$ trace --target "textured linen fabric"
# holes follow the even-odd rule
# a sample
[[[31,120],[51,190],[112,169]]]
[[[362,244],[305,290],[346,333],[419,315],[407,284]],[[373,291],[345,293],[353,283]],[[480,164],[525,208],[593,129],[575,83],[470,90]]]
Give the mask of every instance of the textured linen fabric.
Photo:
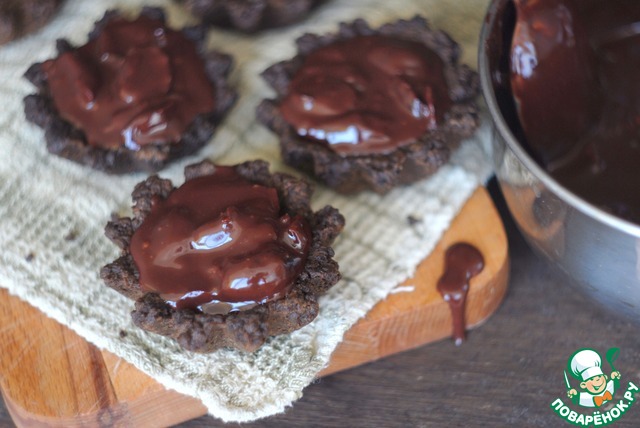
[[[131,301],[104,286],[98,275],[100,267],[118,256],[118,249],[104,237],[103,228],[113,212],[123,215],[130,214],[130,191],[146,175],[110,176],[47,154],[42,130],[24,121],[22,98],[34,90],[22,76],[29,64],[52,57],[56,38],[65,37],[75,44],[83,44],[92,25],[109,7],[120,7],[136,15],[142,1],[93,1],[67,0],[58,16],[39,33],[0,48],[0,222],[0,285],[75,331],[93,343],[120,356],[166,386],[201,399],[213,415],[226,421],[247,421],[281,412],[296,399],[326,364],[345,331],[403,280],[411,276],[420,260],[427,256],[473,190],[491,174],[484,149],[490,134],[487,123],[455,155],[453,161],[429,179],[394,191],[382,197],[368,192],[346,198],[318,185],[312,202],[317,209],[328,203],[340,209],[348,223],[334,246],[344,279],[321,299],[321,313],[312,324],[292,334],[273,338],[254,354],[225,349],[206,356],[183,351],[172,341],[136,328],[130,321]],[[233,54],[237,62],[231,80],[240,93],[239,101],[208,146],[196,155],[174,164],[159,174],[181,185],[183,166],[206,157],[227,165],[259,157],[272,162],[272,169],[293,172],[280,163],[278,145],[274,136],[254,120],[254,109],[262,98],[274,95],[258,75],[266,66],[294,55],[294,39],[305,32],[334,32],[339,22],[364,16],[374,27],[399,18],[410,18],[418,13],[429,18],[433,26],[450,32],[465,48],[463,60],[474,67],[478,34],[487,1],[405,0],[332,0],[299,25],[251,36],[217,30],[210,31],[209,46]],[[146,1],[167,7],[170,26],[180,26],[193,20],[172,2]],[[406,221],[409,215],[422,221],[415,223]]]

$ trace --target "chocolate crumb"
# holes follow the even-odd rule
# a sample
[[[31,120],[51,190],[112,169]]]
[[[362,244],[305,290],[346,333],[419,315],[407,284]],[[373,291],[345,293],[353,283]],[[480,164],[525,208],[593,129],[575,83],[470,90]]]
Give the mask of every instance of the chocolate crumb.
[[[25,260],[28,262],[32,262],[35,258],[35,255],[32,251],[25,256]]]
[[[78,234],[76,230],[72,230],[68,232],[68,233],[64,238],[65,241],[73,241],[77,238]]]
[[[128,333],[126,331],[122,330],[119,331],[119,336],[120,338],[124,338],[128,336]]]
[[[420,218],[418,218],[412,215],[410,215],[407,217],[407,221],[410,226],[414,226],[417,224],[422,223],[422,219]]]

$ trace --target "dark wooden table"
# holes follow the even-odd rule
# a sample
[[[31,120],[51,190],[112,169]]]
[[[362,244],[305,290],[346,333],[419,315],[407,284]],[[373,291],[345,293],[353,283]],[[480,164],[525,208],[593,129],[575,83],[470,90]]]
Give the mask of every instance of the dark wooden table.
[[[570,427],[549,408],[552,402],[565,394],[564,370],[568,358],[578,349],[590,346],[602,354],[610,347],[620,347],[620,353],[615,365],[622,374],[622,385],[626,387],[628,380],[640,385],[640,340],[637,326],[600,309],[569,286],[566,279],[531,252],[510,218],[494,182],[489,187],[500,211],[509,237],[511,261],[510,289],[501,308],[482,326],[470,333],[466,342],[458,348],[449,340],[436,343],[322,379],[306,389],[303,397],[284,413],[243,427],[281,427],[322,426],[357,427],[399,427],[414,426],[471,427],[476,426],[499,427]],[[640,403],[631,407],[612,427],[640,427]],[[213,417],[203,417],[180,425],[186,428],[225,425]],[[0,400],[0,427],[13,426],[10,417]],[[602,365],[606,374],[611,371],[605,361]],[[622,398],[619,391],[614,398]]]

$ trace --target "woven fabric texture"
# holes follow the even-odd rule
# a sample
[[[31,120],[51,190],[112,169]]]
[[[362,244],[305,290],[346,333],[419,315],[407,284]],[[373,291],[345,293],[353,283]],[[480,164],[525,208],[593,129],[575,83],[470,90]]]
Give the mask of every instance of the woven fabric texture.
[[[368,192],[355,197],[343,197],[318,185],[313,200],[315,209],[331,203],[347,218],[347,227],[334,245],[344,279],[321,299],[321,313],[313,323],[292,334],[274,338],[255,353],[224,350],[208,355],[198,355],[182,350],[172,341],[137,329],[129,318],[133,303],[103,285],[99,277],[99,268],[119,255],[116,247],[104,237],[103,229],[112,214],[129,215],[131,189],[146,175],[110,176],[47,154],[42,130],[24,121],[22,98],[34,90],[22,76],[31,63],[53,57],[56,38],[66,38],[75,44],[83,44],[93,24],[108,8],[119,7],[135,15],[143,2],[138,0],[106,1],[67,0],[58,16],[39,33],[0,48],[0,93],[3,101],[0,118],[0,285],[75,331],[93,343],[120,356],[166,386],[201,399],[213,415],[227,421],[248,421],[280,412],[298,398],[329,360],[345,331],[403,280],[411,276],[420,260],[427,256],[473,190],[484,182],[490,173],[485,149],[490,133],[486,123],[455,155],[453,161],[430,179],[391,192],[383,197]],[[274,95],[258,75],[266,66],[294,55],[294,39],[305,32],[334,32],[339,22],[364,17],[375,27],[398,18],[410,18],[418,13],[428,18],[434,27],[448,31],[464,48],[463,60],[474,67],[478,33],[487,1],[405,0],[330,0],[299,25],[249,36],[218,30],[210,31],[209,46],[235,56],[232,82],[240,94],[239,101],[211,141],[199,154],[176,163],[159,174],[181,184],[183,166],[207,158],[226,165],[259,158],[270,160],[273,170],[293,172],[280,163],[276,137],[254,120],[254,109],[261,99]],[[144,1],[148,4],[166,6],[170,26],[179,27],[194,20],[170,1]],[[409,224],[408,215],[423,221]]]

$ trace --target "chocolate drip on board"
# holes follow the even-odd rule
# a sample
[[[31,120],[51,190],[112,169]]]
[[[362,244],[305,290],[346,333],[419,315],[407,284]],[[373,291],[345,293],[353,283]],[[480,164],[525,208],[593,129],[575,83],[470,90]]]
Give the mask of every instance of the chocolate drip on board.
[[[460,345],[465,338],[465,332],[466,328],[464,312],[470,279],[480,273],[484,267],[484,258],[477,248],[467,243],[462,242],[451,245],[447,250],[445,254],[445,262],[444,271],[437,283],[437,289],[443,297],[448,303],[451,310],[453,326],[453,335],[456,345]]]

